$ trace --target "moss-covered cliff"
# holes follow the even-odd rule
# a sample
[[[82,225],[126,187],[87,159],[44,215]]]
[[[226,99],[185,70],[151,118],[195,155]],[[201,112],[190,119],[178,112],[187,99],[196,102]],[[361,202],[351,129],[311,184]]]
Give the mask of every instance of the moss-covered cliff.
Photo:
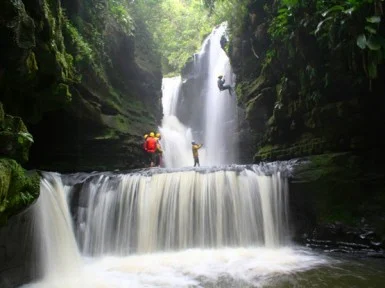
[[[24,163],[28,160],[29,150],[32,143],[33,139],[27,130],[22,120],[18,117],[14,117],[5,113],[0,101],[0,226],[4,225],[9,217],[21,211],[33,202],[39,194],[39,177],[37,173],[32,171],[27,173],[17,162]]]
[[[291,215],[293,226],[292,232],[295,240],[311,246],[344,251],[359,250],[384,253],[385,247],[385,195],[384,191],[385,175],[381,162],[373,160],[373,156],[368,153],[364,155],[356,155],[350,152],[316,155],[307,157],[294,169],[293,176],[290,182],[290,199]]]
[[[133,19],[125,7],[124,1],[103,0],[71,1],[46,0],[42,1],[13,1],[7,0],[0,3],[0,100],[10,114],[22,117],[35,139],[31,152],[29,167],[62,171],[116,169],[142,166],[143,155],[140,145],[143,133],[156,128],[162,114],[160,103],[161,81],[160,61],[151,44],[151,39],[141,19]]]
[[[249,0],[245,19],[240,23],[232,20],[232,30],[237,32],[233,34],[229,52],[234,70],[238,77],[237,92],[239,102],[246,108],[247,117],[254,132],[255,138],[254,142],[255,160],[276,160],[329,152],[376,149],[382,150],[383,142],[376,136],[385,123],[382,116],[385,108],[383,95],[385,90],[383,78],[384,74],[383,54],[385,50],[385,32],[382,18],[383,10],[381,1],[255,1]]]
[[[381,135],[384,127],[385,97],[384,67],[385,35],[382,1],[324,1],[320,0],[266,1],[244,0],[246,11],[244,20],[233,19],[230,23],[232,38],[227,50],[237,77],[237,93],[239,104],[245,107],[247,120],[250,125],[253,139],[250,145],[254,152],[253,158],[255,162],[288,159],[311,156],[309,164],[304,165],[292,181],[291,193],[294,222],[299,226],[295,230],[305,238],[314,240],[355,241],[369,231],[366,243],[371,247],[370,241],[385,246],[384,213],[383,215],[385,185],[382,165],[384,141]]]

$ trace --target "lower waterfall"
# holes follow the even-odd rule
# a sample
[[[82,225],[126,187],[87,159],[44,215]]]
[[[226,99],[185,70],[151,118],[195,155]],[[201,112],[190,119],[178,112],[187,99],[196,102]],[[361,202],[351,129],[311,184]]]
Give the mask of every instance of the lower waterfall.
[[[36,225],[40,227],[38,240],[41,251],[42,278],[40,282],[26,285],[26,287],[178,287],[202,287],[207,283],[215,283],[219,281],[235,281],[244,288],[262,284],[275,274],[308,269],[327,261],[308,252],[291,247],[288,235],[288,192],[287,173],[289,168],[285,165],[269,164],[270,165],[230,166],[192,169],[154,169],[121,173],[99,173],[63,175],[45,172],[41,181],[41,195],[36,206]]]
[[[76,217],[76,235],[84,253],[88,255],[112,254],[119,255],[127,255],[131,253],[140,253],[175,250],[190,248],[204,248],[262,246],[276,247],[284,243],[288,218],[287,211],[287,180],[280,176],[280,172],[267,176],[258,171],[256,166],[249,169],[220,170],[212,172],[204,171],[181,171],[155,174],[150,176],[140,174],[102,175],[90,179],[82,184],[81,191],[70,196],[88,199],[71,199],[73,203],[81,203],[72,209]]]

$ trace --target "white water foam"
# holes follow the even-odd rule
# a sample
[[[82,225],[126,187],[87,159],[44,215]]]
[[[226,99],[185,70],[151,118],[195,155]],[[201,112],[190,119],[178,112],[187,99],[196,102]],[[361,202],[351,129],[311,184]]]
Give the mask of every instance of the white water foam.
[[[105,257],[97,259],[88,259],[84,270],[79,271],[70,277],[60,277],[24,286],[30,288],[107,288],[144,287],[148,288],[181,287],[204,287],[209,283],[214,284],[218,282],[228,281],[232,283],[238,283],[240,287],[260,287],[267,284],[278,276],[309,270],[321,265],[326,265],[331,261],[303,249],[286,248],[274,249],[248,247],[250,248],[230,248],[211,250],[192,249],[179,252],[146,254],[126,257]]]

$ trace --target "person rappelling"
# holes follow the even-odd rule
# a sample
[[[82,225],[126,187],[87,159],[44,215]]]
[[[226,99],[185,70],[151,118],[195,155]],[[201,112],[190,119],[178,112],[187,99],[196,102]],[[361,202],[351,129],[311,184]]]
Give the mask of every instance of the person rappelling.
[[[218,82],[217,80],[218,87],[220,91],[228,90],[231,96],[232,96],[233,88],[229,85],[225,85],[225,79],[223,75],[219,75],[218,78]]]

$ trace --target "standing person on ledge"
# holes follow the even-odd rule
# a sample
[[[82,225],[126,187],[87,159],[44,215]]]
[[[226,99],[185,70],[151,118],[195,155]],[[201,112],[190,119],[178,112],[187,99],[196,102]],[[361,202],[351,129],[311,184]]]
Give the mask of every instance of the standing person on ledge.
[[[156,153],[155,153],[157,149],[157,141],[156,141],[154,132],[151,132],[147,138],[145,144],[145,151],[148,153],[150,162],[150,167],[154,167],[156,162]]]
[[[192,150],[194,161],[194,167],[196,167],[196,164],[199,168],[200,166],[199,159],[199,155],[198,150],[204,145],[202,144],[198,144],[193,140],[191,144],[192,144]]]

